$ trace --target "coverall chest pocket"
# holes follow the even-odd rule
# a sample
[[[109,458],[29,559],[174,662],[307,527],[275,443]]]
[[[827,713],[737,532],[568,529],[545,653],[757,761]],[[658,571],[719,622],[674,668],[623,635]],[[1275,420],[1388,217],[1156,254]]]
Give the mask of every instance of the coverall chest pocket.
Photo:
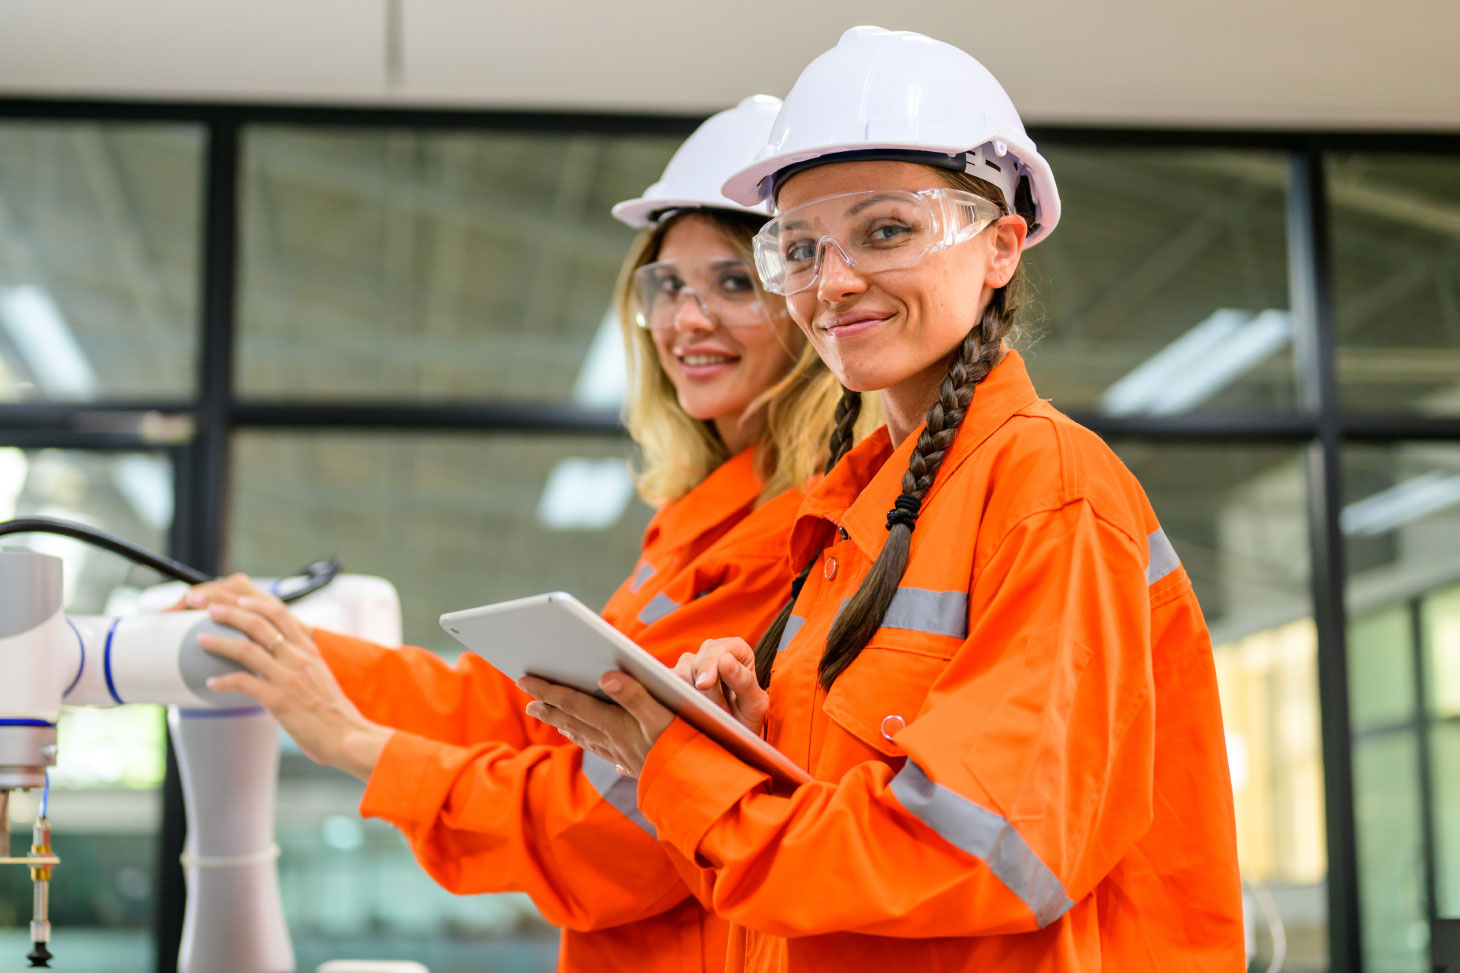
[[[818,764],[835,773],[871,758],[901,758],[905,755],[894,739],[898,731],[915,719],[920,712],[930,687],[947,666],[950,658],[933,651],[890,646],[876,637],[837,679],[826,697],[824,711],[831,721]]]

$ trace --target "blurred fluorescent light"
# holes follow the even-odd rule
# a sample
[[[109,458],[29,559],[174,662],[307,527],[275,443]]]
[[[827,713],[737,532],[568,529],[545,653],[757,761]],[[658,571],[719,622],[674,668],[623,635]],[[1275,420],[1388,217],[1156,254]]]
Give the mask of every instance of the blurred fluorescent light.
[[[23,450],[13,447],[0,448],[0,520],[7,520],[14,517],[29,474],[30,464]]]
[[[1256,314],[1236,309],[1220,309],[1108,388],[1100,402],[1105,413],[1118,416],[1136,414],[1165,415],[1184,412],[1211,398],[1254,366],[1291,342],[1291,315],[1286,311],[1269,309]]]
[[[580,405],[598,408],[616,408],[622,403],[626,389],[626,362],[617,315],[610,309],[603,318],[590,345],[573,390],[573,400]]]
[[[1368,537],[1381,534],[1410,521],[1423,517],[1460,502],[1460,475],[1433,471],[1413,478],[1346,506],[1340,513],[1341,530],[1346,534]]]
[[[155,530],[162,531],[170,527],[174,511],[173,487],[170,463],[163,458],[147,455],[127,455],[115,461],[112,468],[112,478],[119,491],[143,523]]]
[[[93,396],[97,383],[95,374],[51,296],[42,288],[32,285],[21,285],[0,289],[0,317],[11,340],[42,391],[56,398],[89,398]]]
[[[36,383],[49,398],[86,399],[94,395],[97,385],[96,375],[53,299],[44,289],[33,285],[19,285],[0,289],[0,320]],[[157,530],[167,529],[173,518],[173,493],[170,466],[157,456],[126,456],[113,464],[112,477],[118,489],[142,522]]]
[[[568,458],[558,462],[550,472],[537,508],[537,519],[546,527],[556,530],[598,530],[607,528],[618,521],[629,504],[633,491],[632,479],[626,464],[622,459],[599,459]]]
[[[1228,758],[1230,778],[1234,796],[1241,796],[1250,780],[1251,766],[1248,748],[1245,739],[1241,734],[1229,731],[1224,734]]]

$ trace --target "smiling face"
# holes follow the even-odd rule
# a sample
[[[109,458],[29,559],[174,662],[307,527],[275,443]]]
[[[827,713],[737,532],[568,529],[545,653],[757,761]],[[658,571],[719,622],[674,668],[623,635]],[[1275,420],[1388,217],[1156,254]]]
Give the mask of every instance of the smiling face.
[[[787,374],[804,340],[787,313],[753,313],[748,324],[719,320],[712,303],[709,312],[694,295],[683,294],[650,331],[660,364],[675,388],[680,407],[693,418],[713,422],[727,448],[735,453],[751,443],[764,420],[749,413],[749,406]],[[727,292],[740,288],[759,289],[753,269],[744,263],[745,258],[708,217],[691,213],[679,217],[664,235],[656,260],[704,264],[709,257],[720,269],[716,284]],[[778,296],[761,294],[758,309],[779,308],[783,301]]]
[[[930,252],[914,265],[870,273],[849,265],[835,247],[827,247],[822,255],[819,274],[812,285],[785,298],[791,314],[825,363],[847,388],[860,392],[881,391],[895,439],[901,426],[922,414],[933,400],[934,391],[947,370],[949,357],[979,320],[993,290],[1008,283],[1017,268],[1026,228],[1021,218],[1003,217],[969,240],[945,250]],[[841,194],[871,191],[917,191],[950,187],[950,183],[934,168],[909,162],[869,161],[825,164],[794,175],[783,186],[776,200],[778,212],[787,213],[799,205]]]

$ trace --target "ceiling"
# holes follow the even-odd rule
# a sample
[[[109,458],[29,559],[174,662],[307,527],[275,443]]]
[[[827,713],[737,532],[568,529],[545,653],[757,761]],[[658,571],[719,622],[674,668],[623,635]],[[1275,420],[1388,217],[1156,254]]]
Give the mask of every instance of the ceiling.
[[[1038,123],[1460,129],[1460,90],[1453,52],[1460,8],[1453,0],[1412,0],[1401,9],[1381,10],[1358,0],[1234,0],[1221,4],[1115,0],[1099,4],[1062,0],[976,6],[935,0],[904,0],[895,10],[876,0],[828,0],[797,4],[747,0],[732,5],[640,0],[631,6],[576,0],[551,5],[484,3],[474,0],[258,0],[232,4],[150,0],[121,4],[106,0],[7,0],[0,8],[0,94],[77,97],[320,102],[646,111],[703,112],[730,104],[753,90],[783,94],[803,66],[853,24],[866,23],[923,31],[976,53],[1004,83],[1027,118]]]

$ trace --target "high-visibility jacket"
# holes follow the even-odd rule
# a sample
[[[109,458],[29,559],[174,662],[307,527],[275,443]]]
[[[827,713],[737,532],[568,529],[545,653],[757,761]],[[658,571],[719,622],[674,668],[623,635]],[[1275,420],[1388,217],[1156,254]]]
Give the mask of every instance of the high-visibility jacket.
[[[702,908],[681,877],[677,854],[656,842],[653,829],[635,808],[635,783],[523,712],[530,699],[482,659],[467,652],[453,667],[423,648],[390,649],[319,630],[315,641],[346,693],[368,719],[396,728],[368,782],[359,812],[387,820],[403,831],[422,867],[447,889],[460,894],[510,890],[527,892],[548,920],[564,928],[558,969],[568,971],[717,971],[725,965],[727,924]],[[641,560],[602,612],[610,622],[668,665],[725,629],[754,640],[774,616],[791,581],[784,545],[802,495],[796,490],[756,506],[761,486],[749,451],[726,462],[690,494],[659,511],[646,532]]]
[[[1241,973],[1244,954],[1233,806],[1210,640],[1189,580],[1137,481],[1101,441],[1037,397],[1020,358],[1011,352],[980,386],[916,521],[908,566],[880,629],[827,693],[816,672],[831,623],[862,580],[887,537],[885,526],[917,435],[893,449],[884,429],[859,445],[804,499],[791,540],[793,565],[818,560],[801,592],[773,671],[767,738],[816,778],[785,795],[770,793],[764,776],[679,720],[653,746],[639,781],[639,806],[664,839],[707,870],[711,906],[732,922],[729,968],[759,971],[1136,971]]]

